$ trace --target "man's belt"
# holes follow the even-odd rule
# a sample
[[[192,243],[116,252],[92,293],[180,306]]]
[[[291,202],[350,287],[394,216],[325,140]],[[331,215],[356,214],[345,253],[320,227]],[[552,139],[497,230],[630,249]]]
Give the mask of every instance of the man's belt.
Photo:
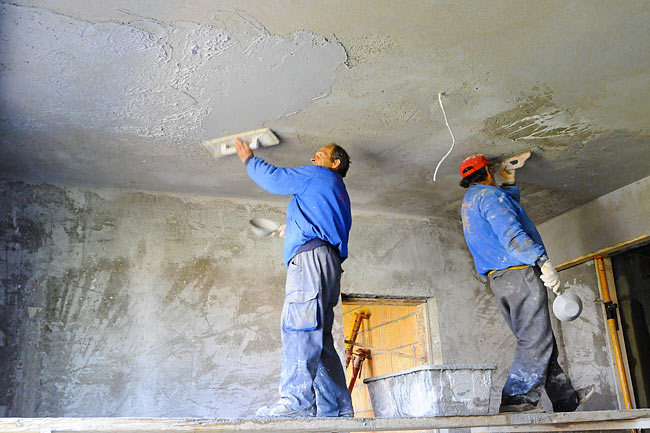
[[[507,268],[499,270],[492,270],[488,272],[488,276],[490,276],[495,272],[500,271],[504,271],[520,269],[524,269],[532,266],[530,265],[516,265],[518,266],[514,266]]]

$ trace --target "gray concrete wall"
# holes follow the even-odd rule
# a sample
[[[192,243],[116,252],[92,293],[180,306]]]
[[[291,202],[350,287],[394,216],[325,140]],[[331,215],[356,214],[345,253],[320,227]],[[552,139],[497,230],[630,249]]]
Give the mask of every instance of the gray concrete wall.
[[[282,242],[278,239],[257,239],[247,227],[248,218],[263,216],[280,221],[284,216],[284,208],[217,199],[108,190],[96,190],[0,182],[0,239],[4,251],[0,254],[3,366],[10,371],[3,375],[2,416],[251,416],[258,405],[275,400],[280,359],[279,323],[285,272],[281,259]],[[480,347],[471,344],[472,350],[458,350],[457,338],[473,340],[473,327],[458,323],[457,312],[482,285],[473,275],[457,221],[426,221],[396,217],[355,215],[349,259],[344,265],[343,292],[354,294],[435,297],[445,300],[441,306],[440,325],[445,341],[436,340],[448,361],[482,362]],[[343,337],[339,321],[336,332]]]
[[[557,339],[560,352],[560,362],[571,379],[575,387],[579,388],[591,385],[595,385],[595,395],[584,405],[583,410],[619,409],[616,393],[616,378],[610,363],[609,345],[607,335],[607,326],[605,322],[602,302],[596,302],[600,297],[596,270],[593,261],[589,261],[580,265],[561,271],[560,278],[566,288],[579,296],[583,303],[583,310],[579,318],[571,322],[561,322],[551,315],[553,328]],[[549,291],[549,307],[552,308],[552,303],[555,298]],[[549,401],[547,408],[552,408]]]
[[[116,191],[96,191],[6,183],[2,185],[2,232],[3,332],[9,333],[3,352],[13,360],[12,402],[2,398],[8,416],[239,416],[250,414],[259,402],[272,398],[277,377],[280,343],[277,328],[283,285],[280,240],[257,240],[246,227],[248,218],[259,213],[278,220],[283,212],[262,206]]]
[[[551,258],[555,264],[560,264],[620,243],[629,241],[644,235],[650,235],[650,176],[607,194],[550,220],[540,225],[539,229]],[[608,178],[600,178],[597,182],[606,182]]]
[[[0,182],[0,336],[2,373],[0,379],[0,416],[197,416],[250,417],[258,406],[275,400],[280,361],[279,323],[285,272],[281,259],[282,242],[278,239],[256,239],[247,227],[247,220],[260,215],[281,221],[285,209],[261,203],[241,203],[220,199],[113,190],[96,190]],[[499,393],[514,351],[515,339],[508,330],[484,281],[474,273],[471,258],[465,246],[459,220],[436,219],[426,220],[384,215],[354,214],[349,260],[345,262],[342,289],[345,294],[376,296],[408,296],[428,298],[434,349],[444,363],[497,363],[493,381],[492,408],[498,407]],[[343,339],[339,320],[335,332]],[[590,343],[579,348],[589,354]]]

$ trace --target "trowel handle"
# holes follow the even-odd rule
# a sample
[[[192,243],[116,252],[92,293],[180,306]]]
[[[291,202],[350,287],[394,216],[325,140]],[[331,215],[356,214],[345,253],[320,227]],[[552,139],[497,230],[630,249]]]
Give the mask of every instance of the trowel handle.
[[[502,161],[502,165],[507,171],[511,171],[523,167],[527,159],[531,156],[531,152],[525,152],[520,154],[512,156]]]

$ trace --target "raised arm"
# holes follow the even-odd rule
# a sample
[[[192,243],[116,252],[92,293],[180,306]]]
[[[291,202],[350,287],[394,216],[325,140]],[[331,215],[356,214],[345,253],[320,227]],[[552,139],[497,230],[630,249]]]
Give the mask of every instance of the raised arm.
[[[249,176],[255,183],[270,193],[274,194],[287,195],[299,194],[305,191],[308,184],[312,177],[307,172],[306,167],[290,168],[277,167],[255,156],[247,143],[237,138],[235,142],[236,146],[236,150],[242,162],[246,165],[246,169]]]

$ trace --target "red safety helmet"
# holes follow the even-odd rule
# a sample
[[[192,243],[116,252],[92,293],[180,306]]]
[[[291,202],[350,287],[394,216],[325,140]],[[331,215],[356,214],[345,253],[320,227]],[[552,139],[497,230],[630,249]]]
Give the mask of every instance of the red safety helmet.
[[[484,167],[490,165],[490,163],[484,155],[480,154],[476,154],[469,157],[462,161],[460,165],[460,173],[463,179],[464,178]]]

